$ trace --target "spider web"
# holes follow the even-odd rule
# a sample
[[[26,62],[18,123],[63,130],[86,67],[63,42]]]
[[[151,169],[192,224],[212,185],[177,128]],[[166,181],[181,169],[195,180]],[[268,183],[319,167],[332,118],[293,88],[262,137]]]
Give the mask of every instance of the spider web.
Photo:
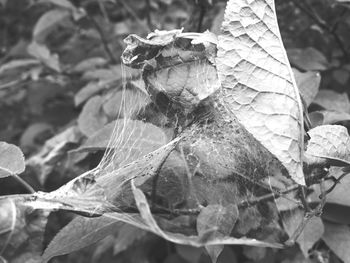
[[[105,190],[108,201],[118,208],[115,212],[105,215],[151,231],[171,241],[196,246],[230,244],[241,244],[278,247],[288,239],[288,235],[283,229],[284,214],[298,208],[299,202],[295,195],[297,189],[280,162],[250,134],[245,129],[225,107],[215,69],[215,46],[207,36],[204,40],[190,34],[184,34],[179,31],[173,31],[163,34],[158,32],[147,39],[143,39],[133,36],[127,41],[128,47],[124,53],[123,58],[126,65],[122,65],[123,79],[120,108],[115,110],[124,117],[115,122],[110,141],[101,162],[95,170],[97,181]],[[152,141],[155,151],[141,152],[151,132],[150,127],[157,127],[160,133],[152,136],[160,138],[158,142]],[[127,97],[129,90],[137,90],[133,97]],[[161,144],[164,134],[169,134]]]

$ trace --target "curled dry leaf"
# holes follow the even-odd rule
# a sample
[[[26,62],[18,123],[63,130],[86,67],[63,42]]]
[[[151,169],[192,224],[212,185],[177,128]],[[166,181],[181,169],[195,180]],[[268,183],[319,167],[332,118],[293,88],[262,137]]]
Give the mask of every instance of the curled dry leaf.
[[[197,33],[181,33],[181,29],[172,31],[156,31],[144,39],[134,35],[130,35],[125,41],[128,46],[125,50],[122,57],[124,63],[128,66],[135,68],[143,67],[143,77],[146,83],[146,88],[153,98],[154,101],[159,101],[163,98],[159,95],[164,93],[171,102],[178,104],[176,108],[189,112],[193,110],[199,103],[219,89],[220,85],[217,76],[215,67],[213,64],[216,51],[215,45],[216,39],[211,33],[205,32],[201,34]],[[166,108],[170,105],[160,105],[158,106]]]
[[[305,154],[306,162],[310,165],[321,165],[329,164],[339,166],[346,166],[350,164],[350,138],[347,130],[344,126],[336,125],[323,125],[312,129],[308,133],[310,137]]]
[[[303,142],[303,111],[298,89],[281,39],[273,0],[255,0],[248,3],[242,0],[232,1],[228,2],[222,27],[223,32],[218,38],[218,51],[216,63],[223,90],[223,99],[227,107],[232,111],[247,130],[252,134],[272,153],[282,162],[295,182],[304,185],[305,181],[302,168]]]

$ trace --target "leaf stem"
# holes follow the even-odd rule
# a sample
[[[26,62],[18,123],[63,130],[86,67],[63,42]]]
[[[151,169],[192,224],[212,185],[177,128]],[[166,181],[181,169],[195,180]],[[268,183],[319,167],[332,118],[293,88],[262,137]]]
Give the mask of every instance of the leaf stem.
[[[29,184],[19,176],[16,174],[11,177],[13,178],[18,182],[25,188],[26,188],[29,193],[34,193],[36,192],[30,184]]]

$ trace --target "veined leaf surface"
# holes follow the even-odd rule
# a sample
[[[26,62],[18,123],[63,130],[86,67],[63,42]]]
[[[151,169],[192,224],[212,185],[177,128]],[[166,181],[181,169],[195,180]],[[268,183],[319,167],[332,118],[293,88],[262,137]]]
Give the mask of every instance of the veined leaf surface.
[[[217,66],[219,78],[222,84],[222,98],[227,108],[232,112],[251,134],[255,136],[263,145],[282,162],[295,182],[303,185],[305,182],[302,168],[303,130],[303,117],[301,101],[294,77],[280,35],[275,11],[274,0],[232,0],[228,2],[222,27],[222,33],[218,38],[218,47]]]

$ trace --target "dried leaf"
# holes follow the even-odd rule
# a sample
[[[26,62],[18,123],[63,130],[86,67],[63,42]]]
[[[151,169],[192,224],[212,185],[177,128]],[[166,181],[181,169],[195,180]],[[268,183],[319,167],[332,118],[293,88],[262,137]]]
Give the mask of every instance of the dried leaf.
[[[230,0],[227,5],[224,21],[222,27],[223,33],[219,36],[217,64],[218,73],[223,89],[223,100],[230,111],[234,113],[247,130],[251,133],[272,153],[282,162],[295,182],[304,185],[305,183],[302,167],[303,135],[303,111],[298,89],[284,49],[278,27],[274,4],[274,0],[255,0],[248,3],[242,0]]]
[[[107,117],[101,112],[102,110],[102,106],[103,100],[101,96],[94,96],[85,104],[83,109],[78,118],[78,124],[79,128],[83,134],[84,133],[87,137],[93,136],[92,135],[103,127],[107,122]]]
[[[7,144],[6,142],[0,142],[0,178],[1,178],[22,173],[25,169],[25,162],[23,154],[21,150],[16,146],[11,144]]]
[[[344,225],[336,224],[325,222],[325,230],[324,234],[322,238],[327,245],[338,257],[344,261],[344,263],[350,263],[350,229],[348,225]]]
[[[154,90],[153,92],[161,92],[167,95],[170,100],[177,102],[186,108],[190,108],[191,109],[199,104],[199,103],[219,89],[220,85],[217,75],[215,67],[206,61],[195,61],[191,63],[186,63],[168,67],[163,67],[154,71],[153,74],[149,74],[147,77],[147,84],[151,85]]]
[[[340,166],[346,166],[350,164],[350,138],[347,130],[344,126],[336,125],[322,125],[324,126],[319,126],[310,130],[308,133],[311,138],[308,143],[306,153],[305,151],[305,156],[309,165],[321,165],[325,163],[329,163],[333,165]]]
[[[93,218],[87,218],[79,216],[75,218],[58,233],[50,243],[44,252],[43,257],[43,262],[48,262],[52,258],[59,255],[64,255],[88,246],[95,243],[109,235],[116,232],[123,224],[123,223],[110,218],[105,217]]]
[[[350,113],[350,103],[348,95],[345,93],[338,93],[332,90],[320,90],[315,99],[313,103],[317,104],[328,110],[333,110],[333,111]]]

